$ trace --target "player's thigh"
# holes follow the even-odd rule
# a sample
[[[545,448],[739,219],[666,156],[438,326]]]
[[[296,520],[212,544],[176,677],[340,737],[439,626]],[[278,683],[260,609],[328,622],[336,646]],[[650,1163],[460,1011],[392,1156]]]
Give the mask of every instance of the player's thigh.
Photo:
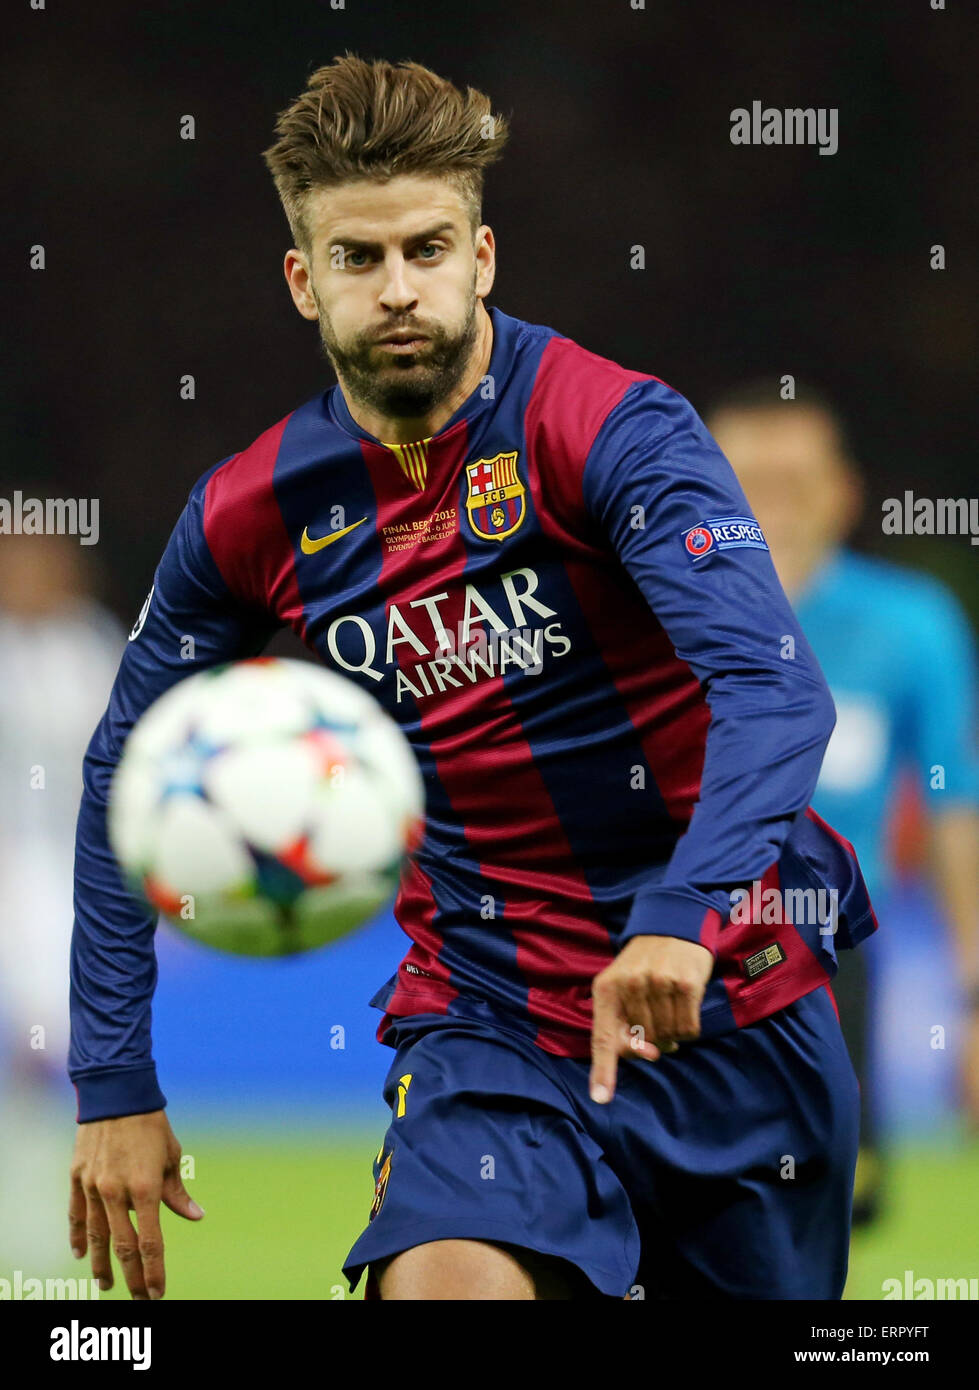
[[[667,1128],[655,1122],[632,1125],[633,1163],[629,1186],[642,1235],[642,1256],[638,1281],[653,1298],[839,1299],[845,1281],[853,1175],[858,1135],[859,1099],[855,1074],[828,994],[822,989],[759,1024],[684,1050],[647,1073],[642,1090],[653,1114],[670,1117]]]
[[[595,1290],[573,1267],[525,1248],[467,1239],[445,1239],[417,1245],[372,1265],[370,1270],[381,1300],[491,1300],[502,1301],[570,1300]]]
[[[632,1284],[639,1253],[639,1236],[627,1195],[594,1136],[588,1132],[563,1081],[532,1041],[449,1018],[410,1036],[399,1049],[384,1089],[393,1116],[374,1162],[375,1193],[367,1223],[343,1265],[353,1290],[364,1270],[426,1246],[429,1253],[406,1255],[399,1268],[433,1280],[444,1277],[443,1255],[430,1252],[455,1241],[472,1257],[468,1243],[512,1252],[505,1267],[496,1256],[497,1278],[516,1264],[532,1275],[535,1287],[552,1289],[554,1261],[576,1268],[601,1293],[621,1298]],[[477,1282],[490,1276],[478,1265],[473,1276]]]

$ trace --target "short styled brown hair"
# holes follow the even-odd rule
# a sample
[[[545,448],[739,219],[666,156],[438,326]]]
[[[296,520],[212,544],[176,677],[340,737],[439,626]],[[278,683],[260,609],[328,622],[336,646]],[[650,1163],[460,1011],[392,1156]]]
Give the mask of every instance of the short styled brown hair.
[[[303,93],[279,115],[274,129],[279,138],[262,156],[274,180],[297,247],[308,255],[312,245],[304,214],[309,191],[364,178],[387,179],[407,173],[446,177],[455,184],[468,207],[472,233],[480,225],[484,167],[498,159],[510,133],[507,119],[492,114],[489,97],[468,86],[464,94],[445,79],[416,62],[365,61],[349,52],[313,72]]]

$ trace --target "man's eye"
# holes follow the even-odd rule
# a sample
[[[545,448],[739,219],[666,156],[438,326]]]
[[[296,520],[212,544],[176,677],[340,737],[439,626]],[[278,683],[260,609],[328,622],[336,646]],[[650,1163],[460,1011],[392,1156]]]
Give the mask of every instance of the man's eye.
[[[344,263],[352,265],[362,265],[366,263],[367,257],[367,253],[363,251],[357,251],[351,250],[344,253]]]
[[[442,247],[434,243],[427,243],[420,248],[420,253],[424,259],[432,259],[442,251]],[[426,255],[425,252],[431,252],[431,255]]]

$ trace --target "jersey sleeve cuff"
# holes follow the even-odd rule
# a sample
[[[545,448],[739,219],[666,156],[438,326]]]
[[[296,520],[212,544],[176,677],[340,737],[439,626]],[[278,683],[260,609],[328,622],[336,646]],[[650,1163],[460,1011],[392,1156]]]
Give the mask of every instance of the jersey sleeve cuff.
[[[641,935],[674,937],[704,946],[715,956],[721,927],[726,919],[706,895],[679,889],[655,887],[638,893],[620,940],[622,944],[633,937]]]
[[[151,1112],[164,1108],[168,1102],[158,1084],[155,1063],[147,1066],[112,1069],[73,1078],[78,1100],[77,1123],[83,1123],[103,1119]]]

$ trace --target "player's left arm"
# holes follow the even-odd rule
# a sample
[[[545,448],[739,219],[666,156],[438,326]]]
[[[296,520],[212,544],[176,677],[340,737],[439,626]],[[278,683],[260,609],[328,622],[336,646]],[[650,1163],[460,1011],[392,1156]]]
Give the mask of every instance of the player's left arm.
[[[719,933],[730,912],[732,889],[759,879],[776,859],[797,818],[806,811],[836,718],[827,684],[778,580],[766,546],[731,467],[688,402],[661,382],[643,382],[631,388],[598,433],[584,469],[584,502],[670,638],[676,652],[700,681],[711,711],[699,797],[686,832],[679,839],[663,877],[637,892],[616,960],[594,980],[593,1082],[599,1098],[612,1095],[618,1054],[658,1057],[661,1045],[699,1035],[700,1007],[713,967]],[[733,518],[725,532],[710,527]]]

